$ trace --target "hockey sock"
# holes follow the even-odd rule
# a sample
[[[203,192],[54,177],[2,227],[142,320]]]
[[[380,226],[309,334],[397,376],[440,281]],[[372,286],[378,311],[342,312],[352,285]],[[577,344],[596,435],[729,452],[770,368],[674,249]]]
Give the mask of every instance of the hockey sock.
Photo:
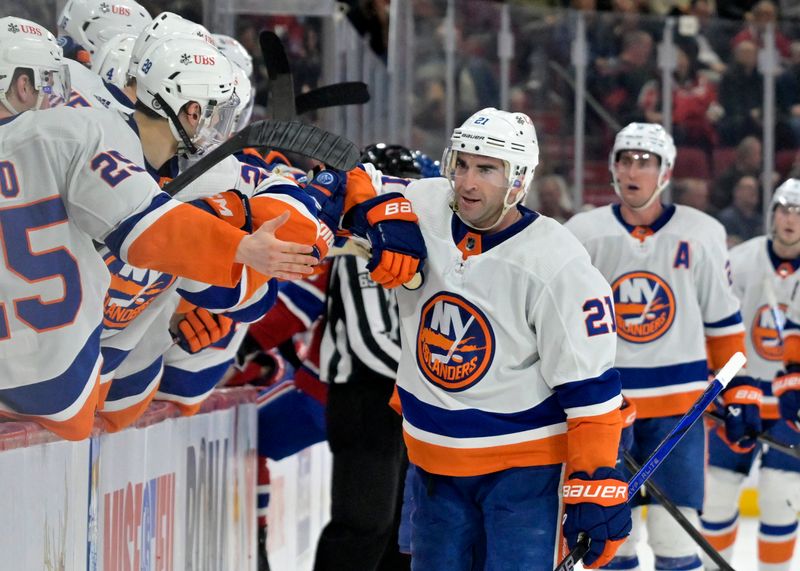
[[[798,527],[798,522],[783,526],[769,525],[762,522],[759,527],[758,554],[760,571],[790,571]]]
[[[738,521],[739,515],[738,510],[732,518],[718,522],[713,522],[701,517],[701,528],[703,535],[716,550],[729,562],[732,557],[732,553],[738,530]],[[716,568],[711,564],[710,569]]]

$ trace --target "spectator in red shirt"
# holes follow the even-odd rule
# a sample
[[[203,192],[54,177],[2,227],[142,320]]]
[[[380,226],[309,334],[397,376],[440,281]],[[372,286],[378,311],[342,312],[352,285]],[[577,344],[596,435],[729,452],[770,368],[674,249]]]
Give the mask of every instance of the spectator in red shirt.
[[[756,44],[759,48],[763,47],[763,37],[768,23],[777,23],[777,9],[774,3],[769,0],[760,0],[747,15],[745,27],[732,39],[731,46],[735,48],[740,43],[744,41],[751,41]],[[788,58],[790,55],[790,40],[777,29],[775,31],[775,41],[778,51],[783,58]]]
[[[672,132],[676,144],[702,147],[708,149],[712,147],[716,140],[715,130],[709,118],[709,111],[716,99],[716,90],[714,84],[705,76],[699,73],[698,48],[697,44],[692,38],[680,37],[676,41],[676,68],[673,73],[672,98]],[[645,120],[652,123],[661,123],[663,119],[661,96],[661,79],[653,79],[644,86],[639,96],[639,107],[643,112]]]

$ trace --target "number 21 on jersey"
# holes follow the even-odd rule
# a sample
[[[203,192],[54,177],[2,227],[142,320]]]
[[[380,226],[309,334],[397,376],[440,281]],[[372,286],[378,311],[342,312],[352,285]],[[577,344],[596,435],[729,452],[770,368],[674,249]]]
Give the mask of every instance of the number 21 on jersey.
[[[589,299],[585,301],[582,307],[584,313],[586,314],[585,323],[588,336],[593,336],[616,332],[616,322],[613,302],[609,296],[604,296],[602,299],[596,298]]]

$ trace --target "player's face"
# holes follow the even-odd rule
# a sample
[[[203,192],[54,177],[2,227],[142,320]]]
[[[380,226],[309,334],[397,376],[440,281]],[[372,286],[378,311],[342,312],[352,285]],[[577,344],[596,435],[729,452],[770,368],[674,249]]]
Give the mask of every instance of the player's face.
[[[454,172],[454,185],[455,199],[459,214],[463,220],[472,226],[481,228],[490,226],[496,222],[502,211],[508,186],[508,181],[505,170],[505,164],[501,159],[459,152],[456,160]]]
[[[630,207],[637,208],[646,204],[656,190],[659,174],[660,160],[657,155],[645,151],[633,150],[626,150],[619,152],[614,167],[620,190],[622,200]]]
[[[800,245],[800,206],[794,205],[786,206],[782,205],[778,205],[775,210],[774,217],[774,236],[775,240],[787,246],[793,246]]]

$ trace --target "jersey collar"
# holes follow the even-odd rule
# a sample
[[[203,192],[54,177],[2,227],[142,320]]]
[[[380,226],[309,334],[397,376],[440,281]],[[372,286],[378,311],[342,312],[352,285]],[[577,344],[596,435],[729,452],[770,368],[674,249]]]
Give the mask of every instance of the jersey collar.
[[[510,238],[524,229],[535,221],[541,215],[523,206],[517,205],[518,210],[522,216],[519,220],[504,230],[491,234],[487,234],[476,231],[468,226],[453,212],[451,220],[451,228],[453,240],[461,252],[464,259],[485,252]]]
[[[109,92],[117,102],[133,111],[135,108],[135,104],[128,97],[120,88],[113,84],[108,83],[104,81],[104,85]]]
[[[612,204],[612,212],[620,224],[626,229],[628,233],[634,234],[638,228],[645,228],[649,230],[648,235],[651,235],[658,231],[662,228],[670,221],[676,210],[676,208],[674,204],[666,205],[662,204],[663,212],[650,226],[634,226],[627,223],[624,219],[621,213],[621,204]]]
[[[800,258],[790,259],[785,259],[781,258],[775,253],[772,239],[767,239],[767,251],[772,265],[776,273],[778,273],[781,277],[785,277],[795,272],[800,266]]]
[[[18,113],[20,114],[15,114],[10,116],[6,118],[0,119],[0,126],[7,124],[11,122],[22,114],[23,113]]]

